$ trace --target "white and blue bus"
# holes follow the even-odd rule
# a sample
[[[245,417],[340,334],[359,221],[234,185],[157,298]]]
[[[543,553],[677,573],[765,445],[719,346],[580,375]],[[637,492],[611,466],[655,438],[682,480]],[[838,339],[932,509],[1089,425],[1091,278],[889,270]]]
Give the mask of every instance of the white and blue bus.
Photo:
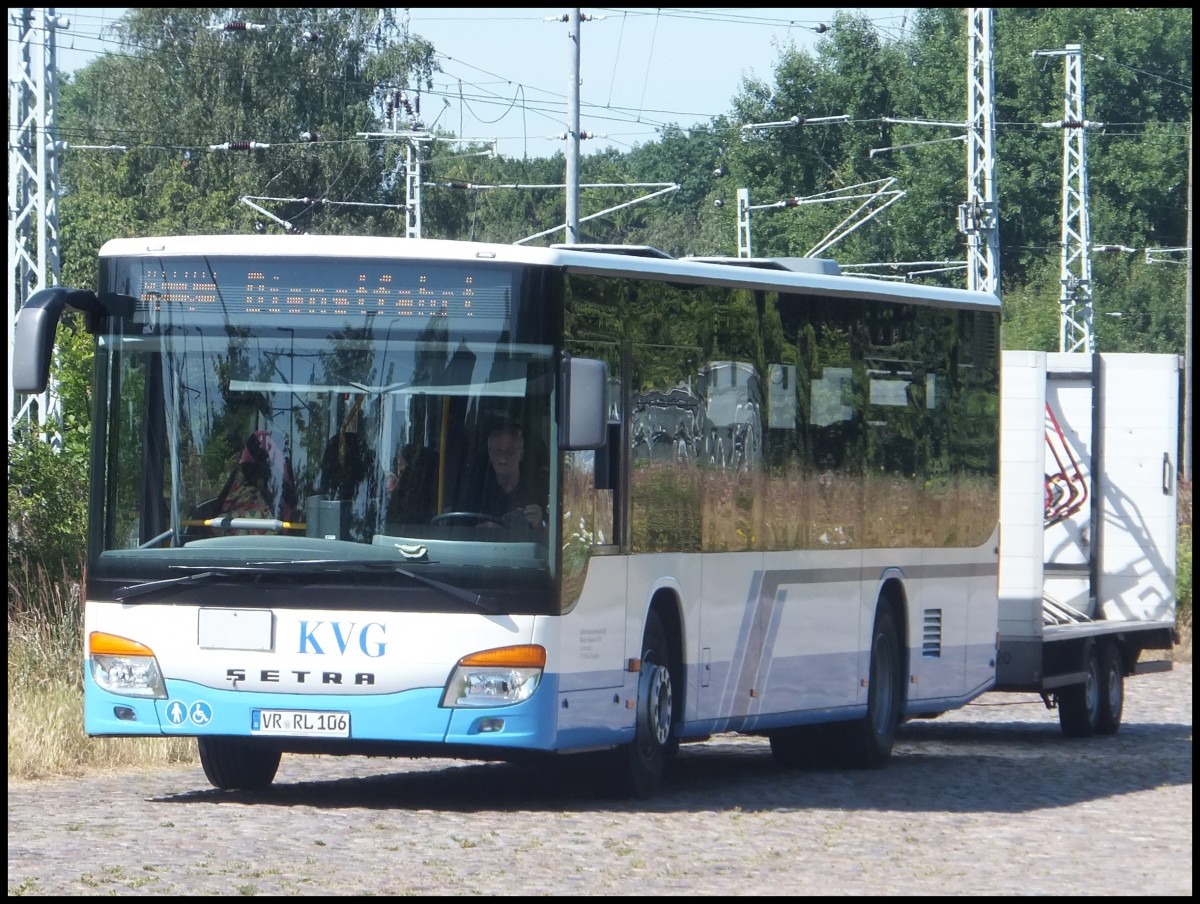
[[[847,277],[829,260],[673,258],[649,248],[571,245],[543,248],[413,239],[298,235],[114,239],[101,248],[97,291],[55,287],[34,293],[18,314],[13,383],[20,392],[44,392],[59,315],[78,310],[96,341],[85,625],[84,725],[89,736],[196,736],[206,778],[219,789],[260,789],[274,781],[282,752],[511,759],[588,753],[605,760],[616,792],[649,797],[678,745],[729,732],[766,736],[778,764],[882,765],[903,719],[956,709],[993,687],[996,663],[999,472],[999,300],[989,295]],[[541,518],[483,508],[489,432],[502,423],[520,432],[522,478]]]

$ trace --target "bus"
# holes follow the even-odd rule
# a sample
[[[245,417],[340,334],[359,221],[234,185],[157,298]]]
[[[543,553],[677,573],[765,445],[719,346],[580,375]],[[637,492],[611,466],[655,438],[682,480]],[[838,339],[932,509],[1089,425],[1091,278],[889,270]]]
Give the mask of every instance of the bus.
[[[275,779],[283,752],[567,763],[598,759],[613,794],[650,798],[680,745],[724,734],[764,735],[779,766],[883,766],[902,720],[957,709],[993,687],[996,668],[999,482],[999,300],[992,295],[851,277],[827,260],[675,258],[652,248],[578,245],[524,246],[384,237],[227,235],[115,239],[100,249],[97,290],[52,287],[32,294],[17,318],[13,380],[19,392],[45,391],[55,333],[64,312],[77,312],[96,339],[84,637],[84,727],[90,737],[195,737],[206,780],[219,789],[263,789]],[[540,520],[480,510],[489,432],[501,423],[520,432],[523,479],[537,489]]]

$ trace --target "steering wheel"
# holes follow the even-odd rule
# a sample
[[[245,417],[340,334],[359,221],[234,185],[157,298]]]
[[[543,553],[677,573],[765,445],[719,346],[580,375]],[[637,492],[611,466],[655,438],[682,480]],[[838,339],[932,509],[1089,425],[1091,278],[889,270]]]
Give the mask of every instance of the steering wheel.
[[[451,525],[478,526],[486,524],[498,525],[502,526],[504,523],[501,519],[486,513],[466,511],[444,512],[435,516],[429,521],[433,525]]]

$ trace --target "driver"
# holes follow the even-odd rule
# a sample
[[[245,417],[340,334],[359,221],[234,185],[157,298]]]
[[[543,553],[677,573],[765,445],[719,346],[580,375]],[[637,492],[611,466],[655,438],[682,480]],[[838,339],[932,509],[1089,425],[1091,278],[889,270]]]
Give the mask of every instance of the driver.
[[[487,444],[489,465],[485,477],[478,511],[502,519],[522,518],[532,529],[544,526],[543,512],[539,501],[544,495],[531,486],[523,472],[524,438],[520,428],[506,422],[494,428],[488,435]]]

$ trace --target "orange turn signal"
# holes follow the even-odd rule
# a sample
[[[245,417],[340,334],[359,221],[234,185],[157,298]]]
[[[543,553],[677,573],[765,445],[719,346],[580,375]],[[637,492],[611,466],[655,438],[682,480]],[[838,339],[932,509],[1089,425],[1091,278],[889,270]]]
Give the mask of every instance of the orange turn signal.
[[[459,666],[480,667],[544,668],[546,661],[546,650],[543,646],[530,644],[509,646],[476,652],[462,658],[459,662]]]
[[[88,650],[91,655],[117,655],[154,656],[153,651],[145,645],[123,637],[102,632],[92,632],[88,639]]]

